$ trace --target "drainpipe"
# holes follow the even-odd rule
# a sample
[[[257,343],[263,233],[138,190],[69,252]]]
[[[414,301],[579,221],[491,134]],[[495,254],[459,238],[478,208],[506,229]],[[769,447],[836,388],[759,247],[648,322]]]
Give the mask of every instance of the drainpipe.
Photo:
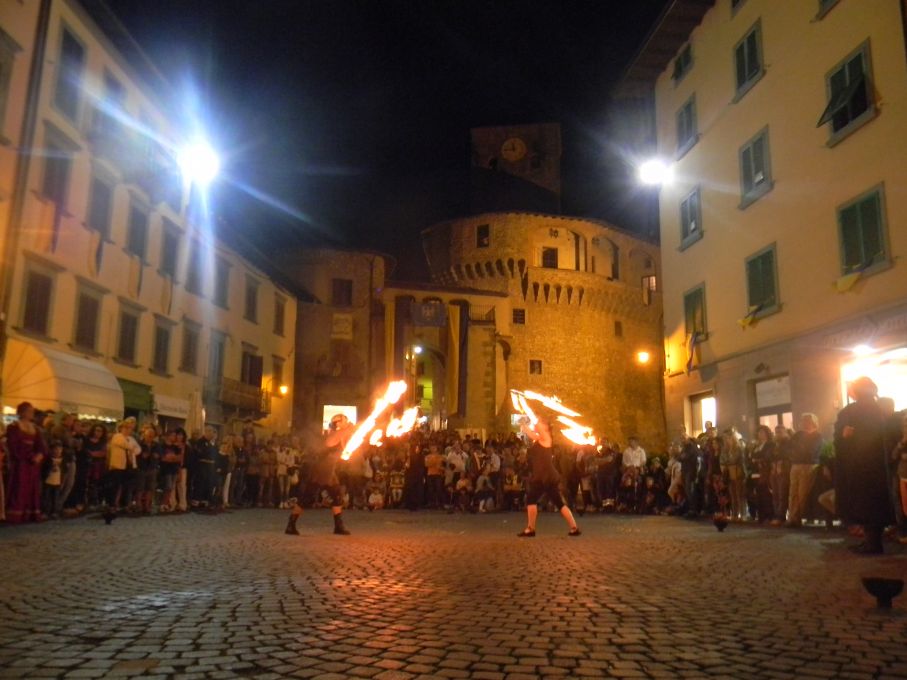
[[[0,293],[0,366],[4,363],[7,341],[12,284],[21,227],[21,222],[25,199],[31,158],[37,124],[37,115],[45,57],[49,21],[52,0],[42,0],[35,31],[34,49],[30,68],[26,103],[18,149],[9,217],[5,249],[0,260],[0,268],[3,272]],[[0,393],[2,393],[2,373],[0,373]]]

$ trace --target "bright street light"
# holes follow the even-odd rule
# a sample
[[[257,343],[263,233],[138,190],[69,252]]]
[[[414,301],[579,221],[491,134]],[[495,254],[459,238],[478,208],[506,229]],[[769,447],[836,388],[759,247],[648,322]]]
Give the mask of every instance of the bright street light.
[[[636,358],[639,364],[647,364],[650,359],[650,352],[642,350],[642,351],[637,352]]]
[[[854,355],[859,356],[867,356],[873,353],[874,349],[870,346],[866,344],[861,344],[856,346],[852,350]]]
[[[284,384],[281,384],[278,389],[278,390],[281,395],[286,396],[289,390],[288,386]]]
[[[213,181],[220,171],[220,160],[213,148],[203,139],[198,139],[188,145],[180,151],[178,159],[184,178],[189,182],[197,184],[202,188],[206,187]]]
[[[414,345],[413,350],[414,354],[419,355],[423,352],[423,348],[419,345]]]
[[[670,184],[673,179],[673,167],[659,159],[651,159],[642,163],[639,167],[638,172],[639,180],[646,185],[658,186],[663,185]]]

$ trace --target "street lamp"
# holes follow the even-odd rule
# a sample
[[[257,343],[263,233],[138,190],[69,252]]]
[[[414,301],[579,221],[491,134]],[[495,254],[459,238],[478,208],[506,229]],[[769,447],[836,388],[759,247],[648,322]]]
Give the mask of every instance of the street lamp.
[[[674,174],[673,166],[663,160],[656,158],[652,158],[639,165],[638,172],[639,180],[644,184],[652,186],[662,186],[670,184],[673,180]]]
[[[194,183],[204,190],[216,177],[220,170],[220,160],[217,154],[207,141],[202,138],[198,138],[185,146],[178,154],[178,161],[185,180],[190,183]]]
[[[644,365],[649,362],[651,357],[649,351],[642,350],[637,352],[636,359],[638,363]]]

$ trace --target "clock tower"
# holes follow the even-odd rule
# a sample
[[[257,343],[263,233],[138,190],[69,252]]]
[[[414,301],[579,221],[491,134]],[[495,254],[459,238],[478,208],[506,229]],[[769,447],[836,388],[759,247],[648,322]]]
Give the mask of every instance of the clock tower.
[[[475,128],[471,130],[471,207],[474,213],[492,210],[514,210],[554,213],[560,212],[561,178],[560,164],[561,154],[561,142],[560,125],[556,123]]]

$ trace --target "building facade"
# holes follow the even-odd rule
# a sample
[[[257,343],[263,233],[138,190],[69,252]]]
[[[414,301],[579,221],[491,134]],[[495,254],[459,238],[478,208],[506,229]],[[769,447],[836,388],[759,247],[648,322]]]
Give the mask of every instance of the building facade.
[[[902,141],[907,135],[907,60],[905,54],[905,3],[900,0],[799,0],[791,3],[768,0],[679,0],[669,5],[619,84],[618,96],[654,105],[656,153],[674,164],[675,181],[659,190],[665,320],[666,398],[669,426],[701,431],[706,419],[752,434],[757,424],[792,424],[801,412],[815,412],[826,432],[846,400],[847,381],[869,374],[900,409],[907,407],[907,274],[902,259],[907,252],[907,174]]]
[[[494,391],[496,426],[509,425],[508,388],[525,389],[556,395],[580,413],[596,433],[622,443],[635,434],[649,447],[659,449],[665,442],[660,374],[661,312],[658,247],[601,221],[532,213],[496,212],[471,216],[434,225],[423,232],[423,245],[436,284],[478,289],[506,296],[510,317],[497,322],[496,352],[503,366],[495,372],[507,387]]]
[[[219,240],[210,217],[200,210],[176,164],[174,149],[185,138],[170,89],[103,3],[86,0],[44,0],[0,5],[0,102],[7,104],[3,130],[18,142],[0,147],[0,206],[3,258],[0,398],[5,415],[24,399],[43,409],[73,411],[87,418],[119,419],[125,414],[198,428],[204,422],[235,429],[254,421],[271,431],[287,432],[291,421],[296,300],[291,290]]]

